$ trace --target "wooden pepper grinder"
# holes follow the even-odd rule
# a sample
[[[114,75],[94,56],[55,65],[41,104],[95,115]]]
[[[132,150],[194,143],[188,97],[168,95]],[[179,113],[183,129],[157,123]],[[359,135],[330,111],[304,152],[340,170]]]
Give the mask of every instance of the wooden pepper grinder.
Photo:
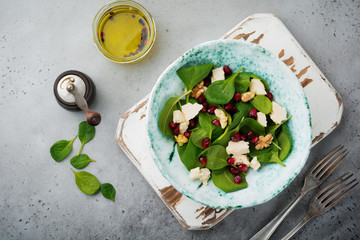
[[[58,103],[64,108],[68,110],[75,111],[83,110],[86,114],[86,119],[89,125],[96,126],[101,122],[101,116],[98,112],[90,111],[87,106],[94,100],[96,91],[95,86],[93,82],[88,76],[83,73],[74,70],[70,70],[63,73],[59,75],[54,84],[54,93]]]

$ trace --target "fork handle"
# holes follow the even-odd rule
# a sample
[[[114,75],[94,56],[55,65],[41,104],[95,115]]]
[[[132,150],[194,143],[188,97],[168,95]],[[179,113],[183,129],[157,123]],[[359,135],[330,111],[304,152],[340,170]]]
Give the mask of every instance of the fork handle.
[[[265,226],[256,234],[249,240],[265,240],[269,239],[272,235],[273,233],[285,218],[290,212],[305,195],[305,193],[301,191],[300,195],[287,205],[276,217]]]
[[[306,215],[301,222],[298,223],[288,234],[284,236],[281,240],[287,240],[291,238],[294,234],[308,222],[311,218]]]

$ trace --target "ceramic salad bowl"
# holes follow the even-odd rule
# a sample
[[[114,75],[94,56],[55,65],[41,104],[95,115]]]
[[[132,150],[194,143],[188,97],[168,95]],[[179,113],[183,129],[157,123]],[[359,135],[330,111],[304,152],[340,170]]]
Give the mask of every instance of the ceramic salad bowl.
[[[307,159],[311,145],[311,124],[310,113],[306,97],[300,82],[286,65],[274,55],[258,45],[236,40],[216,40],[201,44],[193,48],[178,58],[162,73],[152,91],[150,96],[147,115],[147,136],[152,157],[163,175],[177,190],[189,198],[208,206],[215,208],[245,208],[263,203],[274,197],[287,187],[302,169]],[[276,164],[265,164],[257,171],[249,171],[246,177],[248,188],[237,191],[226,193],[215,186],[210,178],[208,186],[200,186],[200,181],[188,180],[189,172],[180,160],[173,140],[169,139],[161,133],[158,124],[159,116],[168,99],[176,95],[181,96],[184,92],[185,86],[176,73],[179,68],[214,62],[215,68],[226,65],[233,69],[237,70],[243,67],[245,72],[251,72],[264,78],[268,83],[276,101],[287,109],[289,115],[293,115],[288,124],[292,138],[292,147],[289,155],[284,162],[286,167]]]

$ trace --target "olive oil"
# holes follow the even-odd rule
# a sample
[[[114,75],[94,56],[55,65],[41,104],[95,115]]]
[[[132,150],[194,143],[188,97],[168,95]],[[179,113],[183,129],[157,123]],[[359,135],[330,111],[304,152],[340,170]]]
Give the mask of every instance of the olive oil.
[[[131,58],[141,53],[146,49],[149,42],[149,24],[142,14],[132,8],[119,8],[111,11],[106,14],[98,26],[98,37],[104,49],[116,57],[121,58]]]

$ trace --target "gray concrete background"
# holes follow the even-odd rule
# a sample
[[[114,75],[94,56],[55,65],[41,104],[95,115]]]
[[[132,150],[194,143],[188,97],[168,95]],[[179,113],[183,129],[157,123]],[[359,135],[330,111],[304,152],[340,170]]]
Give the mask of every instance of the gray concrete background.
[[[35,0],[31,1],[10,1],[0,0],[0,7],[0,180],[0,239],[248,239],[277,214],[299,191],[305,170],[276,198],[263,205],[236,211],[212,229],[207,231],[188,231],[183,229],[114,141],[114,134],[119,117],[129,108],[149,92],[160,74],[171,62],[188,49],[204,41],[216,39],[250,14],[268,12],[277,14],[344,99],[345,110],[341,124],[334,132],[313,149],[304,170],[308,169],[322,155],[340,142],[351,149],[351,153],[334,175],[351,169],[359,177],[360,109],[359,105],[360,85],[360,1],[268,1],[167,1],[139,1],[152,13],[157,25],[157,41],[149,57],[139,63],[126,66],[113,63],[102,57],[92,42],[91,23],[95,14],[106,1],[74,1],[70,0],[56,1]],[[68,69],[75,69],[85,72],[97,83],[97,101],[90,107],[102,113],[103,119],[93,140],[82,151],[98,161],[85,169],[93,173],[103,182],[111,182],[117,189],[116,204],[104,198],[100,195],[88,196],[79,191],[75,184],[69,160],[57,163],[50,158],[49,149],[54,142],[61,139],[71,139],[77,131],[78,123],[84,119],[84,114],[65,111],[55,101],[52,90],[53,83],[58,74]],[[293,239],[360,239],[359,201],[360,191],[359,187],[331,211],[313,220],[297,233]],[[303,217],[309,201],[316,192],[311,192],[294,210],[275,233],[273,239],[278,239],[286,233]],[[74,149],[79,149],[79,142],[75,141]]]

